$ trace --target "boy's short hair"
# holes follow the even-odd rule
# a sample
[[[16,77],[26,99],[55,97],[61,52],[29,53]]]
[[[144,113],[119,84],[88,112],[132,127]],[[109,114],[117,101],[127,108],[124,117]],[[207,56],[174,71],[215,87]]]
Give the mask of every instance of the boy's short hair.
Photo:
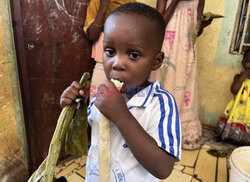
[[[132,3],[127,3],[120,6],[113,10],[110,14],[110,16],[117,13],[126,14],[130,14],[130,13],[143,16],[148,18],[148,19],[153,21],[156,25],[158,30],[158,34],[156,36],[158,35],[162,44],[164,38],[166,25],[162,15],[155,9],[145,4],[137,2],[130,2]]]

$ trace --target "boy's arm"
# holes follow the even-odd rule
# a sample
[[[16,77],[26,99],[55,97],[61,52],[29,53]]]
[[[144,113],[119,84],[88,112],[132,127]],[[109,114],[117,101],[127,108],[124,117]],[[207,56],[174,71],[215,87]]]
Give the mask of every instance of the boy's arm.
[[[114,121],[114,122],[123,136],[129,148],[139,163],[149,172],[156,177],[160,179],[164,179],[168,177],[171,173],[173,169],[173,165],[177,160],[176,158],[159,147],[156,142],[143,128],[133,116],[130,112],[123,112],[121,117]]]
[[[86,32],[86,34],[88,38],[91,42],[96,42],[99,38],[100,35],[103,30],[103,28],[105,21],[105,16],[110,4],[110,0],[100,0],[100,5],[96,15],[93,22],[90,25],[87,29]],[[91,14],[95,15],[95,11],[96,5],[89,4],[88,11],[86,11],[90,14]],[[92,15],[88,15],[86,16],[90,16]],[[91,0],[90,4],[92,2]],[[90,8],[93,7],[93,9]]]
[[[242,84],[245,80],[245,79],[249,78],[250,74],[249,72],[244,70],[244,72],[243,70],[240,74],[236,74],[234,78],[233,82],[230,89],[232,93],[236,95],[240,89],[242,85]]]
[[[96,97],[95,104],[102,114],[103,114],[116,125],[134,156],[141,165],[154,176],[160,179],[164,179],[169,176],[172,171],[174,163],[178,159],[176,158],[159,147],[157,143],[144,129],[138,122],[130,112],[127,108],[125,100],[118,92],[112,94],[117,94],[117,96],[115,97],[102,96],[103,93],[108,93],[108,88],[114,87],[111,82],[107,81],[105,85],[102,85],[98,88],[102,87],[102,91],[98,93]],[[116,91],[113,88],[112,91]]]
[[[166,25],[167,25],[170,19],[174,12],[176,7],[180,0],[172,0],[170,4],[167,9],[165,9],[166,5],[166,2],[168,1],[165,0],[165,7],[161,7],[163,6],[163,2],[162,1],[164,0],[157,0],[157,6],[159,2],[159,7],[160,5],[162,6],[158,8],[160,9],[164,8],[164,10],[162,14]]]
[[[156,8],[162,15],[166,7],[167,0],[157,0]]]
[[[204,28],[211,24],[213,20],[213,18],[209,18],[211,19],[204,21],[205,20],[201,20],[201,17],[203,13],[205,4],[205,0],[199,0],[198,6],[197,9],[197,22],[200,26],[199,33],[198,31],[198,35],[199,37],[202,33]]]
[[[197,21],[200,25],[201,23],[201,17],[203,13],[204,10],[205,0],[199,0],[198,6],[197,9]]]

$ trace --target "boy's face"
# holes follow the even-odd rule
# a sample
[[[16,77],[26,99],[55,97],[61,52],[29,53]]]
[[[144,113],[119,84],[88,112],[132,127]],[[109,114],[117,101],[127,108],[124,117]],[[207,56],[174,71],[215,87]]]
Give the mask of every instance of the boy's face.
[[[105,24],[104,33],[104,44],[103,61],[105,73],[107,78],[110,79],[112,78],[123,82],[127,85],[134,86],[142,86],[147,80],[150,74],[151,70],[155,70],[159,68],[162,62],[164,54],[158,52],[157,48],[158,42],[155,38],[157,33],[157,29],[153,27],[156,25],[150,21],[145,17],[132,14],[121,14],[117,13],[110,16],[107,20]]]

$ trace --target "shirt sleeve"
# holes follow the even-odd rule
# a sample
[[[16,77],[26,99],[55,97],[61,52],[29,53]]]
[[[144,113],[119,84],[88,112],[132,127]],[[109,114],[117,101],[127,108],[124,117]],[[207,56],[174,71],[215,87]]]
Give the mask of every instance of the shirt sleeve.
[[[179,115],[176,102],[173,96],[167,92],[162,90],[162,94],[155,94],[155,101],[153,109],[151,113],[150,121],[148,125],[148,130],[147,132],[154,138],[158,145],[160,147],[180,160],[181,158],[181,127]]]
[[[87,31],[90,26],[95,19],[96,16],[100,5],[100,1],[98,0],[91,0],[87,8],[87,10],[85,22],[83,29],[87,36]]]
[[[88,122],[90,125],[91,126],[92,126],[93,116],[94,116],[96,115],[92,113],[95,113],[95,108],[96,110],[94,103],[95,98],[96,100],[95,96],[94,96],[91,101],[88,107],[87,108]]]

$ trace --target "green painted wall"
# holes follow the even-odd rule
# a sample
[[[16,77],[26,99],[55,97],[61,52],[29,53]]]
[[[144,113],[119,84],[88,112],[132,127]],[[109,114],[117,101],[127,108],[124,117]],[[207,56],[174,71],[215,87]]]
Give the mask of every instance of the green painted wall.
[[[239,0],[227,0],[225,4],[225,8],[224,15],[225,17],[222,22],[220,34],[217,47],[216,52],[214,63],[218,66],[222,66],[232,68],[241,68],[241,64],[242,56],[237,55],[233,54],[229,54],[230,46],[233,34],[235,21],[237,12],[237,8],[239,4]]]

